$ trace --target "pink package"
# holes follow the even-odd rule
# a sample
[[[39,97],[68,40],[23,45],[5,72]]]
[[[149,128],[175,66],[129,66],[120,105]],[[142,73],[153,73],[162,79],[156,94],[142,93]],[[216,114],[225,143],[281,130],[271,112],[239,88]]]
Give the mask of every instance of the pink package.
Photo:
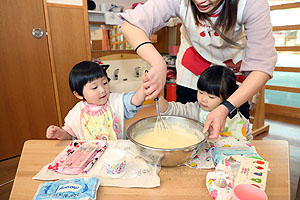
[[[60,173],[67,174],[80,174],[83,170],[86,167],[96,154],[98,149],[97,145],[93,144],[85,144],[81,146],[62,163],[58,169],[59,174]]]
[[[103,153],[104,151],[107,147],[107,142],[105,141],[99,141],[95,142],[87,141],[73,141],[75,142],[71,142],[69,146],[65,149],[60,154],[48,167],[48,169],[49,169],[62,174],[67,174],[74,175],[82,173],[87,173],[88,171],[95,163]]]

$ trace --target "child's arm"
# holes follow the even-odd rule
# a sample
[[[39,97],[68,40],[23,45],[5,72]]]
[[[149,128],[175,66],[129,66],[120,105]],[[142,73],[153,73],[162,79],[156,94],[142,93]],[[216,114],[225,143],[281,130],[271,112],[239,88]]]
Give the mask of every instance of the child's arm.
[[[168,108],[169,104],[167,100],[162,96],[160,96],[159,99],[159,108],[161,113],[164,113]]]
[[[47,129],[46,133],[46,137],[49,138],[55,138],[61,140],[67,140],[72,139],[72,136],[66,131],[62,129],[57,126],[53,125],[50,125]]]
[[[146,96],[144,92],[144,88],[141,86],[136,92],[136,94],[134,94],[131,100],[131,104],[136,106],[140,106],[144,101]]]

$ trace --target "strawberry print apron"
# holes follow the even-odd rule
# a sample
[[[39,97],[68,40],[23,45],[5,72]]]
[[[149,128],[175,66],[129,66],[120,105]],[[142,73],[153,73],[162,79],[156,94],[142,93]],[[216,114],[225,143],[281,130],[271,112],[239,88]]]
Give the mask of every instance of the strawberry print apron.
[[[197,83],[199,75],[207,68],[213,65],[221,65],[233,68],[235,73],[240,69],[241,64],[243,49],[230,44],[223,40],[213,29],[208,21],[201,21],[200,25],[196,25],[191,9],[191,6],[187,6],[187,1],[182,1],[180,9],[180,17],[183,23],[180,29],[181,33],[181,43],[176,62],[177,72],[177,84],[197,90]],[[236,26],[233,30],[226,34],[227,37],[242,45],[245,43],[245,37],[243,29],[240,22],[241,22],[243,11],[247,0],[239,0],[238,13]],[[215,23],[220,13],[210,16],[211,21]]]

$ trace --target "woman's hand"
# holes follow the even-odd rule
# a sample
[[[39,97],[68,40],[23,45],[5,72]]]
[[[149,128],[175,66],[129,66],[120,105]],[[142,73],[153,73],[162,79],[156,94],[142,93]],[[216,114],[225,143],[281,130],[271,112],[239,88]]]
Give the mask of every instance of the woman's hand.
[[[138,47],[137,54],[152,67],[145,77],[143,77],[143,83],[144,91],[147,96],[144,100],[149,100],[158,97],[161,91],[164,87],[166,79],[166,74],[167,68],[165,60],[163,58],[153,45],[148,43],[141,46],[138,45],[142,44],[142,43],[150,41],[148,37],[144,31],[137,27],[127,22],[124,22],[121,27],[121,31],[131,46],[135,48]]]
[[[227,100],[232,103],[235,107],[239,107],[245,102],[253,96],[270,78],[269,75],[263,72],[259,71],[252,71],[248,76],[241,85]],[[217,138],[220,132],[223,132],[225,127],[225,123],[227,116],[229,112],[227,108],[223,105],[220,105],[215,109],[208,115],[205,123],[204,126],[203,133],[211,129],[209,138],[212,139]]]
[[[145,89],[145,94],[147,95],[146,100],[153,99],[159,96],[161,91],[164,87],[166,80],[166,64],[162,62],[162,66],[151,67],[150,71],[146,74],[143,77],[143,86]]]
[[[225,106],[221,105],[209,113],[206,119],[203,130],[204,133],[208,131],[209,131],[209,139],[216,139],[219,137],[219,133],[220,133],[224,132],[225,128],[225,122],[228,114],[228,110]]]

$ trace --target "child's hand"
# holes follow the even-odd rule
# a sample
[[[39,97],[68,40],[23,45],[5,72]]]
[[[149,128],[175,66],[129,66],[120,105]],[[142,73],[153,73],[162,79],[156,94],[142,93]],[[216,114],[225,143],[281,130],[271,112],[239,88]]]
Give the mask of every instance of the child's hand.
[[[46,137],[50,139],[52,138],[56,138],[58,139],[61,135],[61,129],[59,127],[52,125],[50,125],[47,129],[46,133]]]

